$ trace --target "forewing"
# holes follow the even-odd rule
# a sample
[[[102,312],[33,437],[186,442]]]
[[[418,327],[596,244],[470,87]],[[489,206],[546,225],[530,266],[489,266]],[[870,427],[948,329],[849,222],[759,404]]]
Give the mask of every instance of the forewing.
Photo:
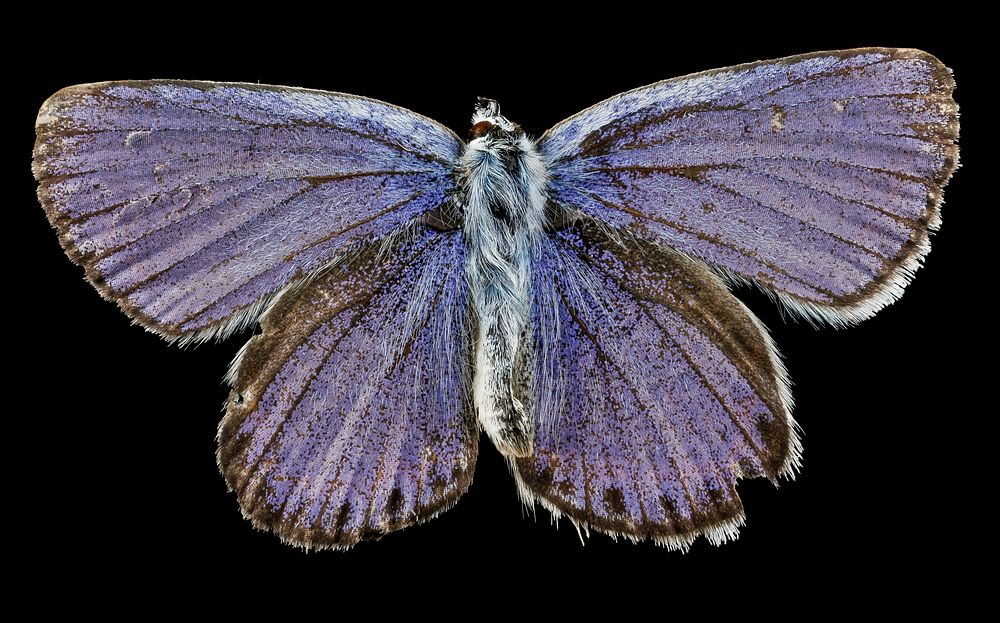
[[[783,369],[769,338],[755,317],[732,295],[718,277],[700,263],[652,244],[624,238],[617,242],[592,223],[582,222],[545,239],[535,266],[534,351],[535,453],[515,463],[521,493],[528,502],[536,500],[557,515],[565,514],[578,526],[639,540],[650,539],[673,548],[685,548],[702,533],[715,543],[733,537],[744,516],[735,488],[737,478],[791,476],[798,459],[798,446]]]
[[[951,72],[931,55],[917,50],[873,48],[810,54],[716,70],[654,84],[609,99],[555,126],[540,139],[541,150],[552,163],[551,198],[558,203],[704,260],[729,278],[751,281],[776,294],[795,312],[838,325],[860,321],[897,299],[929,249],[928,232],[938,227],[943,188],[957,164],[958,115]]]
[[[263,333],[249,342],[235,364],[234,387],[219,434],[219,464],[245,515],[258,527],[276,532],[283,540],[310,548],[343,547],[425,520],[451,506],[470,484],[476,456],[478,431],[470,405],[468,382],[470,377],[461,233],[421,229],[389,250],[373,246],[298,291],[285,295],[262,320]]]
[[[252,321],[284,286],[340,258],[350,246],[376,239],[448,201],[451,166],[462,144],[447,128],[414,113],[384,103],[349,95],[274,86],[199,82],[147,81],[86,84],[62,89],[43,105],[37,118],[33,169],[39,184],[38,195],[69,256],[84,267],[90,282],[140,324],[168,338],[201,338],[221,334]]]

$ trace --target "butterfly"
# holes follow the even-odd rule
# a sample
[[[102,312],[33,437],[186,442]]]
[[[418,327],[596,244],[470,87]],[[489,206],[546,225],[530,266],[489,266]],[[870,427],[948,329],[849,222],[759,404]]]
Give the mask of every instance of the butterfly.
[[[44,102],[37,119],[33,166],[39,198],[67,253],[99,292],[147,330],[180,344],[222,339],[259,323],[259,332],[240,349],[227,376],[232,389],[218,435],[219,468],[251,523],[305,548],[344,548],[432,518],[454,505],[471,484],[481,431],[507,460],[523,503],[566,517],[584,534],[591,530],[686,550],[699,535],[716,544],[735,538],[745,516],[735,483],[745,477],[794,478],[801,452],[786,372],[767,330],[730,289],[746,283],[765,290],[791,315],[819,325],[850,327],[898,299],[929,250],[929,234],[939,226],[943,189],[958,163],[958,114],[951,71],[919,50],[867,48],[808,54],[714,70],[665,81],[614,96],[531,138],[491,100],[478,101],[467,141],[431,119],[386,103],[353,95],[265,85],[162,80],[107,82],[66,87]]]

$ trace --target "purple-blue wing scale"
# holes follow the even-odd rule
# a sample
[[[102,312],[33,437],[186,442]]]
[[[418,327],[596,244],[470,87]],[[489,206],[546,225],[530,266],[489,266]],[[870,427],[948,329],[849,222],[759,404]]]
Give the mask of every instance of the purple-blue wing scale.
[[[418,226],[415,231],[390,242],[392,246],[372,245],[295,292],[285,295],[262,320],[262,333],[251,339],[233,364],[233,390],[219,432],[218,462],[245,515],[258,527],[274,531],[286,541],[309,548],[346,547],[425,520],[453,505],[472,481],[479,434],[469,397],[469,352],[461,231],[441,232]]]
[[[958,111],[952,96],[954,84],[950,71],[933,56],[918,50],[871,48],[810,54],[719,69],[661,82],[618,95],[556,125],[538,141],[550,163],[552,201],[705,261],[732,281],[753,283],[776,295],[789,310],[807,318],[841,326],[863,320],[898,298],[929,249],[929,233],[938,227],[944,186],[957,165]]]
[[[428,119],[389,104],[351,95],[260,85],[156,80],[97,83],[67,87],[48,99],[37,116],[33,170],[39,182],[38,196],[68,255],[84,267],[89,281],[138,323],[169,339],[193,340],[226,335],[253,322],[284,288],[338,260],[353,246],[376,240],[450,201],[451,169],[462,144],[452,132]]]

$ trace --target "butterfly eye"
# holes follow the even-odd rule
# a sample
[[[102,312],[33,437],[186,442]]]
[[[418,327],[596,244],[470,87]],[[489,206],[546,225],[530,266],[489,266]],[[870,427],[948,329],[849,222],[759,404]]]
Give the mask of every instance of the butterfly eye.
[[[470,130],[470,139],[476,139],[485,136],[494,125],[494,124],[486,120],[475,123]]]

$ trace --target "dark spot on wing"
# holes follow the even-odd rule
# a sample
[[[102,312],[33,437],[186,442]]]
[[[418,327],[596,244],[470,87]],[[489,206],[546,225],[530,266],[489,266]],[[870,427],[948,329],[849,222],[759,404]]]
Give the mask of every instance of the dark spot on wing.
[[[625,514],[627,510],[623,493],[620,488],[612,487],[605,490],[603,497],[606,511],[610,514],[616,514],[618,515]]]
[[[386,510],[387,513],[390,517],[395,518],[401,510],[403,498],[401,491],[398,487],[394,487],[387,501]]]

